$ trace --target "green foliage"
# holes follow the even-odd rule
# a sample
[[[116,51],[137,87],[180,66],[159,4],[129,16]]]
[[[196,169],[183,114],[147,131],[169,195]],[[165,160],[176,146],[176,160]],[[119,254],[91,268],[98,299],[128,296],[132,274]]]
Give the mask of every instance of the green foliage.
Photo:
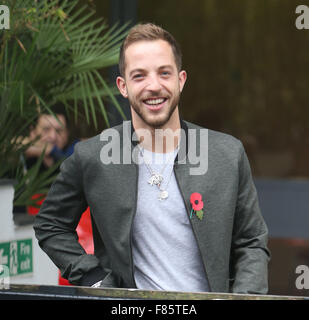
[[[85,5],[81,5],[78,0],[61,1],[57,0],[9,0],[4,2],[10,9],[10,30],[3,30],[0,34],[0,102],[1,113],[0,122],[0,178],[9,177],[19,180],[16,202],[20,203],[26,201],[26,194],[21,190],[29,190],[37,192],[47,185],[46,181],[50,179],[49,175],[38,176],[38,170],[29,170],[26,175],[22,174],[23,170],[23,165],[20,159],[25,149],[29,146],[22,143],[20,137],[27,136],[30,125],[39,114],[47,111],[53,114],[52,106],[59,102],[64,104],[69,117],[73,117],[77,121],[81,115],[85,117],[88,124],[92,124],[97,128],[97,116],[101,114],[109,127],[108,114],[106,108],[106,102],[111,102],[121,115],[125,118],[120,106],[115,98],[116,89],[108,84],[101,74],[102,69],[116,64],[118,60],[120,42],[124,38],[126,26],[114,26],[109,28],[104,20],[94,18],[94,11]]]

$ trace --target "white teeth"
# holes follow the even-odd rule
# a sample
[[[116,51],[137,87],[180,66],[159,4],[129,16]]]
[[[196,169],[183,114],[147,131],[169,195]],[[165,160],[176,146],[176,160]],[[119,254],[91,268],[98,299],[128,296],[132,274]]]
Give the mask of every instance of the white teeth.
[[[160,104],[164,102],[164,99],[162,98],[158,99],[154,99],[146,100],[145,102],[146,104],[155,105]]]

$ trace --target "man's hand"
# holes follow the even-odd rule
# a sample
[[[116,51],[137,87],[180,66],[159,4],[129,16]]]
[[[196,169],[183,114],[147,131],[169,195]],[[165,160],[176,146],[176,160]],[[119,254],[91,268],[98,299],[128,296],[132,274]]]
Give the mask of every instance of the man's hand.
[[[45,153],[44,157],[43,162],[47,167],[51,167],[54,163],[53,157],[49,156],[49,155],[54,146],[52,143],[47,142],[40,139],[36,141],[35,142],[36,137],[32,134],[30,134],[30,137],[25,137],[27,138],[23,139],[23,143],[26,144],[32,141],[35,141],[25,152],[25,157],[30,158],[34,157],[39,158],[44,150],[45,148]]]
[[[34,157],[39,157],[42,153],[45,147],[46,147],[45,154],[47,156],[49,154],[53,147],[52,145],[47,143],[43,143],[39,142],[40,143],[36,143],[28,148],[25,152],[25,154],[27,158]]]

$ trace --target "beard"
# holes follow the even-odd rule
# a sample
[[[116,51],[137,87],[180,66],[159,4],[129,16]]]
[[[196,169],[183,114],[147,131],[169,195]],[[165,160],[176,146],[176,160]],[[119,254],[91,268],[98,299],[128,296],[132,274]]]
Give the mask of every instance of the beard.
[[[139,99],[138,100],[130,97],[129,95],[128,99],[130,104],[133,109],[146,125],[153,128],[160,128],[164,126],[170,119],[175,110],[179,103],[180,99],[180,93],[176,93],[172,96],[170,96],[166,102],[167,104],[157,113],[156,111],[152,111],[147,108],[142,101],[151,98],[161,95],[155,94],[157,95],[149,96],[147,98]]]

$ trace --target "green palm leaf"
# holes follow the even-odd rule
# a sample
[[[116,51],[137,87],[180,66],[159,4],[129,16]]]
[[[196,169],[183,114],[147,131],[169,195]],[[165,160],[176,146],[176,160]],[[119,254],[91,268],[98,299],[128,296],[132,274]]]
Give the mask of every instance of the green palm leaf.
[[[94,18],[94,12],[84,5],[80,5],[78,0],[63,1],[55,0],[8,0],[2,2],[9,6],[11,13],[10,30],[6,30],[0,34],[0,109],[1,113],[0,122],[0,178],[9,176],[17,179],[15,202],[19,204],[29,200],[29,194],[44,190],[49,185],[54,168],[46,175],[42,175],[34,168],[25,173],[20,159],[28,146],[20,142],[20,136],[27,136],[30,125],[40,112],[48,112],[53,114],[52,106],[58,102],[62,102],[66,107],[67,113],[77,121],[83,114],[88,124],[92,124],[97,128],[99,115],[109,127],[108,114],[106,108],[106,102],[115,107],[125,120],[125,116],[115,96],[118,92],[115,86],[110,86],[101,74],[103,69],[116,64],[118,60],[120,44],[126,34],[127,25],[117,25],[109,27],[104,20]]]

